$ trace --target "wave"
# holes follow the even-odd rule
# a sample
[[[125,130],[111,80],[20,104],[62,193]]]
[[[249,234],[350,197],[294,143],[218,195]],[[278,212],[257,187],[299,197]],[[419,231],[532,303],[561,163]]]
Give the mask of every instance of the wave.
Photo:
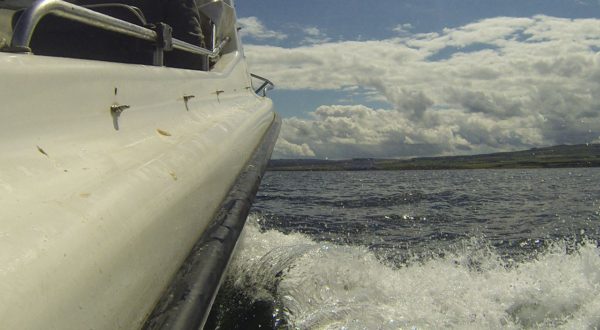
[[[276,201],[287,204],[294,205],[311,205],[353,208],[385,207],[409,204],[413,204],[428,199],[436,200],[440,197],[436,194],[428,195],[420,191],[414,190],[415,191],[390,193],[377,196],[362,196],[358,198],[354,195],[342,196],[344,195],[325,196],[316,194],[312,195],[308,191],[308,194],[290,195],[285,193],[279,194],[275,193],[265,194],[258,193],[257,200],[264,202],[269,201]],[[466,199],[470,196],[463,195],[454,198],[459,199]]]
[[[471,328],[499,328],[506,329],[535,328],[600,329],[600,253],[594,241],[584,241],[573,248],[568,242],[557,240],[526,260],[517,261],[504,258],[481,238],[470,238],[450,249],[434,256],[409,258],[400,265],[387,264],[366,248],[358,246],[345,246],[324,242],[316,242],[301,234],[284,234],[275,230],[261,230],[260,223],[264,220],[257,215],[251,215],[242,235],[237,251],[230,265],[223,295],[214,303],[220,311],[216,323],[247,313],[249,318],[273,328],[324,329]],[[257,320],[261,309],[263,314],[262,320]]]

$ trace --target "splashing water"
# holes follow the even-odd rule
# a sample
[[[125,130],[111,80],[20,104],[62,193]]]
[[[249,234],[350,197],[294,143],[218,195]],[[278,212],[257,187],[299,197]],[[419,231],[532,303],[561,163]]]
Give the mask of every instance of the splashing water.
[[[230,266],[225,291],[236,292],[236,299],[220,298],[216,304],[238,304],[233,314],[253,304],[252,317],[256,317],[256,303],[266,310],[265,325],[276,328],[322,329],[479,328],[500,328],[504,329],[531,328],[600,329],[600,255],[595,243],[587,240],[570,249],[565,241],[556,241],[530,259],[520,262],[502,259],[494,249],[478,238],[463,241],[453,249],[430,258],[414,257],[400,265],[386,265],[366,248],[313,241],[302,234],[284,234],[273,230],[261,231],[258,224],[262,220],[257,216],[250,216],[237,252]],[[222,308],[220,320],[234,317],[222,311],[232,309]]]

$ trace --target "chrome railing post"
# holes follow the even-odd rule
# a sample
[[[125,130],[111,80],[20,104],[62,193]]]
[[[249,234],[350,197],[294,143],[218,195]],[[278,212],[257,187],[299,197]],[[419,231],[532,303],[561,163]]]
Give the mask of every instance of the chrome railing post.
[[[154,51],[153,56],[153,65],[156,66],[164,66],[164,49],[161,47],[159,47],[157,46]]]

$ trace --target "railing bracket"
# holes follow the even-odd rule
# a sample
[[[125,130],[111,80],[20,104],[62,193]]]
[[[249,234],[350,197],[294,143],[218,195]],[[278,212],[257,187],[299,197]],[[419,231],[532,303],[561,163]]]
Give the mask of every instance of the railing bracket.
[[[111,115],[113,119],[113,125],[114,129],[118,131],[119,129],[119,125],[118,120],[122,112],[130,107],[129,105],[125,105],[113,104],[110,108]]]
[[[263,84],[254,91],[258,95],[266,96],[266,92],[269,90],[273,89],[275,87],[274,83],[267,79],[258,75],[250,73],[251,77],[258,79],[264,82],[263,83]]]
[[[184,95],[183,98],[186,110],[187,111],[189,111],[188,102],[188,101],[196,96],[193,95]]]
[[[166,51],[170,51],[174,49],[173,48],[172,27],[165,23],[159,22],[161,23],[156,24],[155,29],[156,34],[157,32],[157,46],[162,48]]]

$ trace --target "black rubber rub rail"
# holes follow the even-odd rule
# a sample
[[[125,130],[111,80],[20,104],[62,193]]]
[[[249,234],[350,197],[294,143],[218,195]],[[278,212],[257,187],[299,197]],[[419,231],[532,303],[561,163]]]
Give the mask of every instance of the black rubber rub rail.
[[[280,117],[276,117],[249,161],[238,177],[221,206],[209,228],[201,237],[194,246],[173,280],[144,324],[143,329],[197,329],[202,328],[207,319],[213,302],[245,222],[278,136],[281,123]]]

